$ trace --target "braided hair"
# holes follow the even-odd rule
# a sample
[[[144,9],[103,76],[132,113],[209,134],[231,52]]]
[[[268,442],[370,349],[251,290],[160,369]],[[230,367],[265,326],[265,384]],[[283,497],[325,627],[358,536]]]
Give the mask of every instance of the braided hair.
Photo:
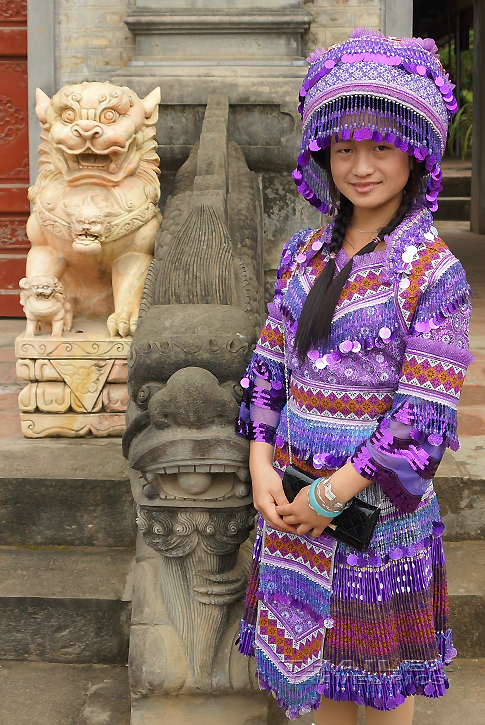
[[[302,364],[311,346],[317,347],[328,338],[334,313],[342,291],[352,271],[353,258],[347,263],[334,279],[336,267],[335,257],[342,248],[347,228],[352,217],[353,203],[340,193],[338,212],[336,216],[329,248],[330,259],[324,269],[315,282],[308,294],[302,309],[295,338],[295,347],[298,358]],[[359,251],[359,255],[372,251],[385,236],[391,234],[402,222],[418,195],[420,183],[424,170],[421,166],[413,165],[406,185],[401,203],[393,218],[379,233],[377,239],[372,246],[368,245]],[[332,192],[337,195],[329,169],[329,148],[324,151],[314,152],[315,160],[327,171]]]

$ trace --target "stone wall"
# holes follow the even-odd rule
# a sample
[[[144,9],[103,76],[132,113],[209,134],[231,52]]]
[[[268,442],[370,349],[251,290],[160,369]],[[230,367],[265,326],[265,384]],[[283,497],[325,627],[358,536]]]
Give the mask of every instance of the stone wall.
[[[104,80],[114,71],[126,65],[133,58],[135,46],[133,35],[127,28],[123,21],[129,10],[135,6],[135,0],[59,0],[58,12],[59,52],[58,56],[60,85],[87,80]],[[307,0],[304,5],[306,10],[312,14],[314,19],[310,30],[305,38],[303,51],[305,55],[317,47],[327,47],[346,38],[354,26],[380,28],[381,0]]]
[[[59,86],[82,81],[107,80],[113,72],[121,67],[126,66],[133,56],[135,47],[134,38],[123,21],[129,11],[135,4],[135,0],[59,0],[58,9],[58,44]]]
[[[381,21],[381,0],[305,0],[304,8],[314,16],[310,31],[305,39],[304,52],[310,52],[317,47],[328,47],[333,44],[341,42],[347,38],[354,26],[366,27],[379,30]]]

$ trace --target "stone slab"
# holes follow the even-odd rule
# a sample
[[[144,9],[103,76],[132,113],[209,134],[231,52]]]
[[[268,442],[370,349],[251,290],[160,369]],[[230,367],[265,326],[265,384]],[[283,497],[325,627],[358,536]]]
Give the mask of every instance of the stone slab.
[[[40,547],[34,548],[6,547],[1,546],[0,551],[0,598],[22,598],[29,597],[75,599],[131,600],[130,583],[134,552],[122,549],[109,549]]]
[[[135,539],[134,507],[129,484],[125,481],[94,479],[60,479],[3,478],[0,487],[0,546],[15,545],[27,545],[132,547]]]
[[[56,338],[47,333],[28,338],[23,332],[15,339],[15,353],[18,359],[36,359],[47,358],[54,359],[63,359],[67,358],[74,359],[86,358],[101,359],[126,359],[129,353],[131,345],[131,338],[110,338],[104,321],[95,321],[78,318],[74,320],[72,331],[63,333],[62,338]]]
[[[124,663],[127,659],[131,600],[130,572],[132,553],[121,550],[94,550],[45,549],[37,550],[2,548],[0,554],[0,658],[6,659],[74,663]]]
[[[164,722],[173,725],[226,725],[266,725],[268,721],[267,709],[268,705],[268,696],[259,692],[246,695],[208,696],[194,697],[166,697],[143,699],[133,702],[131,725],[159,725]]]
[[[81,438],[92,435],[96,437],[121,437],[125,429],[125,413],[101,412],[96,414],[92,413],[72,413],[68,412],[34,413],[20,412],[20,419],[22,432],[25,437],[34,439],[67,437],[68,438]]]
[[[130,604],[126,602],[107,600],[44,598],[24,598],[0,597],[0,658],[16,660],[43,661],[65,663],[126,663],[128,654]]]
[[[33,662],[20,662],[0,660],[0,725],[89,725],[130,725],[130,701],[127,670],[126,666],[108,665],[68,665]]]
[[[451,666],[445,668],[450,683],[450,687],[445,696],[435,699],[419,696],[415,697],[415,712],[412,725],[456,725],[461,722],[470,725],[482,725],[485,721],[485,701],[483,697],[485,682],[485,658],[469,660],[460,658],[455,660]],[[274,716],[268,721],[269,725],[286,725],[290,722],[276,706]],[[313,721],[312,714],[308,714],[292,722],[303,725],[312,725]],[[358,725],[365,725],[365,708],[359,708],[359,716]]]
[[[468,196],[440,196],[439,201],[439,207],[434,216],[435,216],[436,221],[468,221],[470,218],[471,198]]]
[[[63,439],[51,440],[28,440],[20,439],[0,439],[0,478],[41,478],[54,480],[65,479],[80,479],[129,480],[129,466],[122,454],[120,439],[100,440],[67,440]]]

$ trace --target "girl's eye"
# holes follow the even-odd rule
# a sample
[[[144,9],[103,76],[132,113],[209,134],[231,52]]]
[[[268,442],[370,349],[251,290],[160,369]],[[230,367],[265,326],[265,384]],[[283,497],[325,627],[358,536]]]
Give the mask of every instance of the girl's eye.
[[[337,153],[347,155],[352,152],[352,149],[348,148],[342,148],[337,150]]]
[[[388,150],[389,147],[386,145],[385,145],[382,144],[375,147],[377,151],[383,151]]]

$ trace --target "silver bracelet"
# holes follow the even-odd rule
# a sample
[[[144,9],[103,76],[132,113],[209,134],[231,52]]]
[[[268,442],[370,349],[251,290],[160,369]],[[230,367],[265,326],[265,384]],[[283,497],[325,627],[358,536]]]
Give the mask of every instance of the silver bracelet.
[[[320,504],[326,511],[331,512],[341,512],[344,508],[345,504],[335,501],[336,497],[331,488],[331,477],[321,478],[315,489],[315,493],[318,500]],[[320,484],[322,484],[324,488],[325,493],[325,497],[330,504],[332,508],[328,508],[328,504],[325,503],[322,496],[320,492]]]

